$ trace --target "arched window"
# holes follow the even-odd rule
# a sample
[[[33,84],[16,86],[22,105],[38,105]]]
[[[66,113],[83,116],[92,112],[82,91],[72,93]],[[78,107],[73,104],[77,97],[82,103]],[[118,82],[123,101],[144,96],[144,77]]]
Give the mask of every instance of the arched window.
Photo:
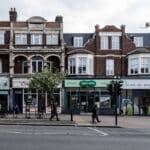
[[[38,72],[42,72],[43,70],[43,58],[39,56],[34,56],[32,59],[32,73]]]

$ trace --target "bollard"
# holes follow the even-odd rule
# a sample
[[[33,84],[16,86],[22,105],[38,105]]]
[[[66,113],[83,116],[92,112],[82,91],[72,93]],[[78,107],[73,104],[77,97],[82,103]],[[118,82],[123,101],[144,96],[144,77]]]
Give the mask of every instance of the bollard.
[[[71,121],[73,121],[73,111],[71,109]]]

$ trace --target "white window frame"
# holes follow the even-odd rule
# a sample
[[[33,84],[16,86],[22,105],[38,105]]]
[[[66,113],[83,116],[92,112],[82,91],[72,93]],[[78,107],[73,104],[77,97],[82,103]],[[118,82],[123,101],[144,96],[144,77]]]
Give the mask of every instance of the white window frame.
[[[143,47],[143,37],[134,37],[133,39],[136,46],[137,47]]]
[[[129,68],[130,70],[130,74],[139,74],[139,58],[134,58],[130,59],[130,64]]]
[[[114,59],[106,59],[106,76],[109,76],[112,75],[110,76],[114,75]]]
[[[76,58],[72,57],[74,58],[69,58],[68,61],[68,68],[69,74],[76,74]]]
[[[94,69],[93,61],[94,61],[93,55],[89,54],[74,54],[76,55],[72,55],[68,57],[68,74],[71,75],[93,75]],[[73,60],[74,58],[75,64],[75,68],[73,68],[73,65],[70,63],[72,63],[71,60]],[[74,71],[71,70],[71,64],[72,66],[72,69],[74,69]],[[80,69],[81,71],[78,70]]]
[[[42,68],[41,72],[43,69],[43,60],[32,60],[31,63],[32,69],[32,73],[34,73],[39,72],[39,65],[38,67],[39,63],[42,63]],[[35,61],[35,72],[33,70],[33,64]]]
[[[109,40],[108,36],[101,36],[100,39],[100,49],[104,50],[109,49]]]
[[[119,50],[120,48],[120,37],[118,36],[112,36],[111,39],[111,44],[112,42],[111,47],[112,45],[111,49],[115,49]]]
[[[27,34],[15,34],[15,45],[27,45]]]
[[[4,45],[4,31],[0,31],[0,45]]]
[[[57,34],[47,34],[46,37],[46,44],[49,45],[58,45],[59,41],[59,39],[58,41],[59,35]]]
[[[88,69],[87,62],[87,57],[78,57],[78,61],[77,59],[78,63],[78,74],[87,74],[87,67]]]
[[[73,40],[74,47],[83,47],[83,37],[74,37],[74,42]]]
[[[42,45],[42,34],[31,34],[31,45]]]
[[[141,63],[140,70],[141,74],[149,74],[150,72],[150,57],[141,57]]]

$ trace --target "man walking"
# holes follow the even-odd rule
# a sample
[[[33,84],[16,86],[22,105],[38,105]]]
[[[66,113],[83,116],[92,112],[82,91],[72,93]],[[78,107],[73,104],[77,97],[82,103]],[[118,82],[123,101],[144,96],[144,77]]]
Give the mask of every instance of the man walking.
[[[52,120],[54,117],[55,115],[58,122],[59,121],[57,109],[57,105],[56,102],[53,102],[52,106],[51,110],[52,108],[51,112],[51,116],[49,120]]]
[[[98,110],[97,105],[94,105],[93,109],[92,110],[92,123],[96,122],[95,121],[95,118],[97,122],[101,122],[100,121],[98,117]]]

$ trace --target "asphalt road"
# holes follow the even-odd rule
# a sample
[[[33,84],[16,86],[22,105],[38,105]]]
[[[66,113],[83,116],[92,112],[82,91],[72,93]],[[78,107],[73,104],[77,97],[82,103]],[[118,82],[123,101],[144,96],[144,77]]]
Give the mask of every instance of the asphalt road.
[[[146,129],[135,129],[113,128],[102,128],[80,127],[72,127],[38,126],[14,126],[10,125],[12,126],[0,126],[0,150],[41,150],[84,150],[149,150],[150,148],[150,130]]]

